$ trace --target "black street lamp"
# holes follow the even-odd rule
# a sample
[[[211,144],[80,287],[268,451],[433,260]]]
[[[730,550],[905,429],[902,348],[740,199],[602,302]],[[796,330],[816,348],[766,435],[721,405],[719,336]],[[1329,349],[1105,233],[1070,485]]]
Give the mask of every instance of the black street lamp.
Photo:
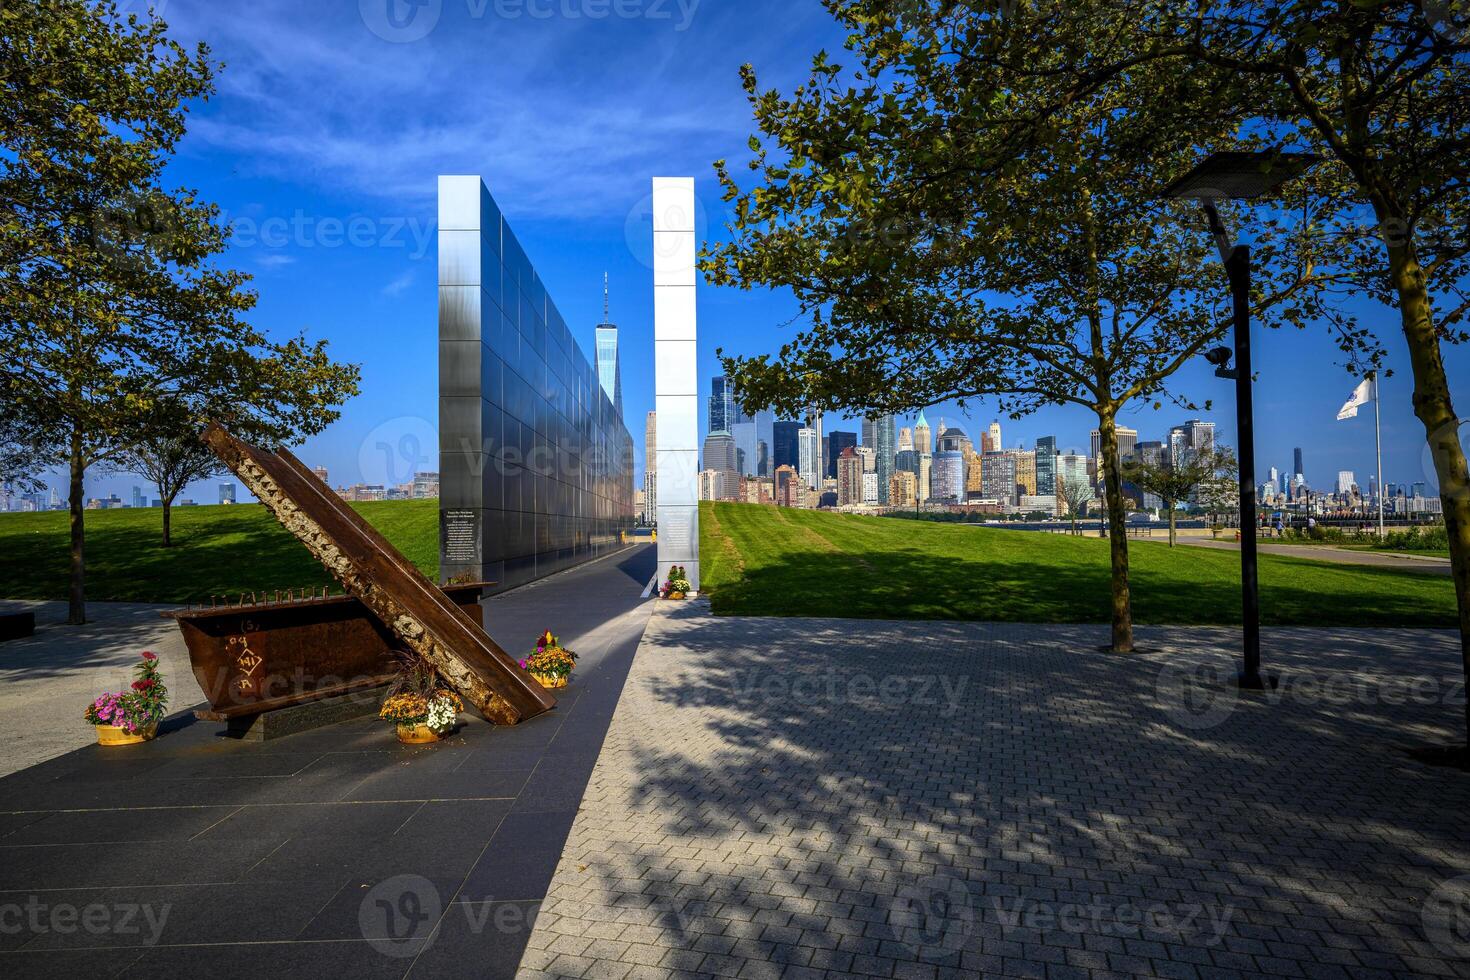
[[[1216,367],[1215,375],[1236,381],[1239,470],[1243,624],[1243,669],[1236,680],[1241,689],[1260,690],[1277,683],[1274,675],[1263,676],[1260,669],[1260,624],[1257,543],[1257,521],[1249,308],[1250,300],[1251,260],[1248,245],[1234,245],[1215,204],[1220,200],[1252,199],[1270,193],[1311,166],[1319,159],[1313,154],[1270,152],[1216,152],[1163,190],[1162,197],[1197,200],[1205,214],[1226,271],[1233,299],[1234,369],[1229,367],[1230,351],[1221,347],[1205,354]]]

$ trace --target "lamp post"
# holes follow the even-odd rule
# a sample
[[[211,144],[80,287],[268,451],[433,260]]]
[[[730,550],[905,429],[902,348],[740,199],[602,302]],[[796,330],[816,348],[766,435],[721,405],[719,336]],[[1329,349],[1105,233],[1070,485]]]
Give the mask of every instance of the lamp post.
[[[1216,367],[1216,376],[1235,380],[1239,463],[1243,633],[1243,668],[1236,680],[1239,688],[1259,691],[1276,683],[1275,676],[1263,676],[1260,667],[1260,624],[1257,545],[1257,524],[1250,332],[1251,253],[1248,245],[1234,245],[1215,204],[1220,200],[1254,199],[1271,192],[1309,168],[1318,158],[1313,154],[1269,152],[1216,152],[1162,190],[1164,198],[1196,200],[1201,206],[1218,249],[1231,290],[1233,311],[1234,369],[1228,366],[1232,351],[1220,347],[1205,355]]]

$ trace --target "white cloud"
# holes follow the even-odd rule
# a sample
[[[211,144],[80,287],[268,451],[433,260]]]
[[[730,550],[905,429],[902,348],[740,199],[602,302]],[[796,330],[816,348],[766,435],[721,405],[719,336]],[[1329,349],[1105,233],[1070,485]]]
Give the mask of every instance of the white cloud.
[[[779,43],[757,24],[762,6],[782,28],[821,8],[816,0],[699,6],[689,31],[677,32],[668,21],[496,18],[493,5],[446,0],[436,31],[414,44],[388,44],[365,29],[354,3],[321,5],[278,2],[254,2],[247,12],[226,3],[171,4],[166,13],[176,36],[207,40],[224,63],[217,97],[191,120],[189,139],[236,154],[240,171],[423,207],[433,200],[435,174],[453,172],[479,173],[513,212],[565,217],[615,213],[632,205],[654,173],[685,172],[708,176],[711,160],[740,150],[751,121],[735,72],[740,60]],[[743,39],[738,53],[730,48],[731,27],[738,24]],[[807,41],[797,43],[803,59],[812,49]]]
[[[384,296],[397,296],[412,285],[415,277],[412,271],[406,271],[393,279],[382,287],[381,292]]]

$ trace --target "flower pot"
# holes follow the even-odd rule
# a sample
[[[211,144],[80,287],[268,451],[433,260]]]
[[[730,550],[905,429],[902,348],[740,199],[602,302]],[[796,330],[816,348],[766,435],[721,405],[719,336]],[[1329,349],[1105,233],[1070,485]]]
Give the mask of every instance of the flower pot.
[[[679,592],[672,592],[666,597],[671,600],[682,600],[686,598],[685,593]]]
[[[158,723],[155,721],[133,733],[128,732],[120,726],[106,725],[95,725],[98,744],[105,746],[115,746],[139,744],[154,738],[157,733]]]
[[[569,682],[569,676],[560,676],[531,672],[532,677],[545,688],[550,689],[562,688],[566,687]]]
[[[397,724],[397,737],[403,744],[426,744],[438,741],[443,737],[425,724]]]

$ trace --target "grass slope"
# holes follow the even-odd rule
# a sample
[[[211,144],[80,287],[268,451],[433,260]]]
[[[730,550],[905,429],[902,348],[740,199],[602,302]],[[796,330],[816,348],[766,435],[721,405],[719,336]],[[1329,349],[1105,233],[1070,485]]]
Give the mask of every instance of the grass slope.
[[[1110,619],[1108,541],[1098,539],[837,514],[753,505],[703,503],[700,513],[702,583],[717,614],[907,619],[948,619],[1035,622],[1106,622]],[[1457,622],[1450,578],[1262,555],[1259,563],[1263,622],[1280,625],[1426,626],[1453,627]],[[1240,622],[1239,558],[1232,553],[1148,544],[1130,548],[1134,610],[1137,622],[1163,624],[1231,624]]]
[[[252,504],[175,508],[172,517],[173,547],[161,547],[161,509],[90,510],[86,515],[87,599],[182,603],[244,592],[334,585],[324,569],[293,536],[283,529],[262,505]],[[60,599],[67,595],[69,559],[67,514],[60,512],[0,514],[0,598]],[[438,576],[438,501],[418,500],[351,504],[427,575]]]

